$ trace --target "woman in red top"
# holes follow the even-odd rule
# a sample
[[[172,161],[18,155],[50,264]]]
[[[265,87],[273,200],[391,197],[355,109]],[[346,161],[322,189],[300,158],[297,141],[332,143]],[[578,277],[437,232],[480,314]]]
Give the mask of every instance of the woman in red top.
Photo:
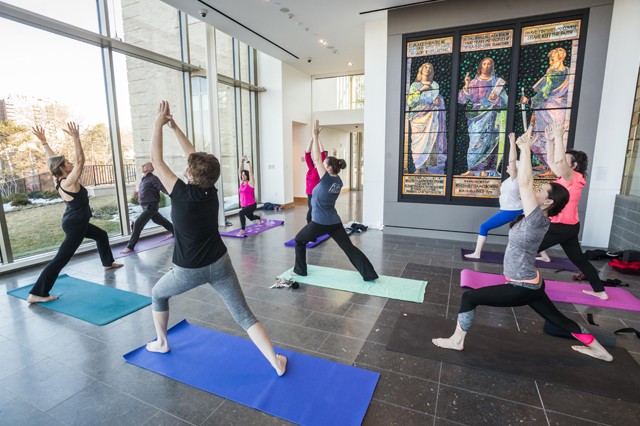
[[[586,183],[585,177],[588,165],[588,157],[583,151],[566,150],[563,139],[564,131],[563,126],[555,122],[545,130],[545,136],[547,140],[547,153],[549,166],[558,178],[556,182],[567,188],[570,194],[570,200],[560,214],[551,218],[551,225],[540,246],[538,252],[543,251],[558,244],[560,244],[568,258],[574,263],[590,282],[593,291],[583,290],[584,293],[606,300],[608,299],[603,283],[600,279],[597,271],[584,255],[578,239],[580,227],[578,208],[582,190]]]
[[[244,155],[240,161],[239,170],[240,182],[239,193],[240,203],[241,209],[239,213],[241,228],[240,234],[244,234],[246,226],[246,218],[252,221],[260,221],[261,217],[254,214],[257,207],[257,203],[255,197],[255,179],[251,164],[246,155]],[[247,166],[246,171],[243,166],[245,162]]]
[[[312,137],[305,151],[305,158],[308,169],[306,176],[306,192],[308,199],[308,210],[306,218],[307,223],[311,222],[312,207],[311,203],[312,197],[312,192],[315,187],[320,181],[320,177],[314,163],[311,153],[313,137]],[[327,157],[327,153],[320,143],[321,157],[321,162],[323,163]]]

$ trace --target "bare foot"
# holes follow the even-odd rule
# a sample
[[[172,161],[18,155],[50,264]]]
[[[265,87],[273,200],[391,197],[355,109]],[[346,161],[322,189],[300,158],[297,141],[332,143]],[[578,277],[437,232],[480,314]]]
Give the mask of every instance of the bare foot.
[[[538,256],[534,259],[544,262],[550,262],[551,260],[549,256],[545,256],[539,255],[541,256]]]
[[[440,338],[432,339],[433,344],[439,347],[449,349],[457,350],[461,351],[464,347],[463,341],[454,340],[453,336],[449,338]]]
[[[611,362],[613,359],[612,355],[605,350],[604,349],[600,350],[591,347],[578,345],[575,345],[571,348],[576,351],[587,355],[604,361]]]
[[[243,235],[247,232],[244,230],[240,230],[238,233],[238,235]]]
[[[460,176],[472,176],[473,174],[474,173],[470,170],[468,170],[468,171],[461,174]]]
[[[151,352],[160,353],[166,353],[170,351],[170,349],[168,345],[168,342],[163,343],[165,344],[160,344],[157,340],[153,340],[155,341],[148,342],[146,346],[147,351]]]
[[[282,376],[285,374],[287,365],[287,359],[284,355],[278,354],[276,356],[277,367],[275,367],[278,376]]]
[[[58,298],[58,296],[50,296],[44,297],[31,294],[30,293],[26,301],[30,304],[37,303],[42,303],[51,301],[59,299]]]
[[[113,269],[115,269],[125,266],[122,264],[114,263],[110,266],[105,266],[104,269],[106,271]]]
[[[124,254],[129,253],[135,250],[132,249],[127,247],[127,248],[124,249],[119,253]]]
[[[480,259],[481,255],[480,253],[474,253],[476,252],[464,255],[465,258],[470,259]]]
[[[583,293],[589,295],[594,296],[602,300],[608,300],[608,296],[606,292],[606,291],[597,292],[589,290],[583,290]]]

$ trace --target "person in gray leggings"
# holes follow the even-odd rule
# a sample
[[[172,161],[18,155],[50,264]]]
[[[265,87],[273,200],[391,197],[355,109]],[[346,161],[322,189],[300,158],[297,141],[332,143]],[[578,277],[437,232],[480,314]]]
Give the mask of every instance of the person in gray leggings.
[[[151,159],[158,177],[170,195],[172,202],[171,216],[174,227],[175,243],[173,255],[174,268],[162,277],[152,289],[152,312],[157,339],[147,344],[146,349],[151,352],[166,353],[170,350],[167,334],[169,314],[169,298],[206,283],[210,284],[223,300],[235,320],[248,334],[250,338],[281,377],[285,373],[287,362],[285,355],[276,354],[265,330],[248,307],[226,248],[219,234],[217,221],[219,205],[217,191],[214,186],[220,175],[220,163],[214,155],[197,151],[172,119],[168,102],[161,101],[151,141]],[[188,158],[188,164],[184,174],[188,181],[187,185],[175,175],[163,160],[163,130],[165,123],[171,128]]]

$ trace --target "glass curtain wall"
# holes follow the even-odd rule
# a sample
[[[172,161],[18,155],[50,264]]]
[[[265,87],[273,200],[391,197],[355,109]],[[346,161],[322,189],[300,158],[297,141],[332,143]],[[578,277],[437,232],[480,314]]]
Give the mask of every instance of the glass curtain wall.
[[[160,100],[169,100],[175,120],[199,149],[210,151],[212,144],[209,85],[206,79],[207,49],[205,25],[158,0],[66,0],[58,2],[21,1],[0,1],[1,12],[12,19],[0,18],[0,55],[20,65],[0,69],[0,194],[3,210],[0,220],[0,264],[56,250],[63,237],[60,222],[64,208],[46,167],[46,157],[30,127],[42,125],[52,148],[74,161],[73,145],[63,131],[66,121],[76,121],[80,126],[86,160],[83,182],[92,196],[93,222],[115,237],[125,240],[131,229],[123,223],[136,217],[135,195],[136,183],[141,177],[141,165],[149,159],[151,133]],[[255,61],[255,50],[217,31],[218,99],[220,103],[220,123],[215,125],[222,143],[223,176],[225,191],[225,209],[237,207],[238,161],[246,153],[257,166]],[[165,157],[171,168],[181,177],[187,161],[169,129],[165,129]],[[100,30],[100,13],[108,16],[108,26]],[[139,10],[154,10],[153,14],[141,20]],[[56,29],[49,27],[50,19],[57,20]],[[114,47],[100,47],[112,44],[101,42],[109,37]],[[123,199],[116,195],[125,187]],[[109,117],[109,108],[118,113]],[[32,232],[36,223],[40,232]]]
[[[216,58],[219,78],[218,85],[219,128],[221,150],[221,158],[224,204],[225,212],[240,208],[239,197],[238,193],[240,160],[246,155],[254,168],[254,174],[256,181],[256,200],[260,202],[259,162],[257,156],[256,102],[257,96],[255,85],[255,50],[223,33],[216,29]]]

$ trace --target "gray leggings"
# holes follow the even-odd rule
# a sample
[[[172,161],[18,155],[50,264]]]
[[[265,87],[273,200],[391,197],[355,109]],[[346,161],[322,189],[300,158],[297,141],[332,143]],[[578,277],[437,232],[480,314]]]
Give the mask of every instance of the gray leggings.
[[[168,298],[182,293],[206,283],[210,284],[223,300],[234,319],[245,331],[258,322],[247,304],[228,253],[210,265],[199,268],[183,268],[176,265],[159,280],[152,289],[152,310],[162,312],[169,310]]]

